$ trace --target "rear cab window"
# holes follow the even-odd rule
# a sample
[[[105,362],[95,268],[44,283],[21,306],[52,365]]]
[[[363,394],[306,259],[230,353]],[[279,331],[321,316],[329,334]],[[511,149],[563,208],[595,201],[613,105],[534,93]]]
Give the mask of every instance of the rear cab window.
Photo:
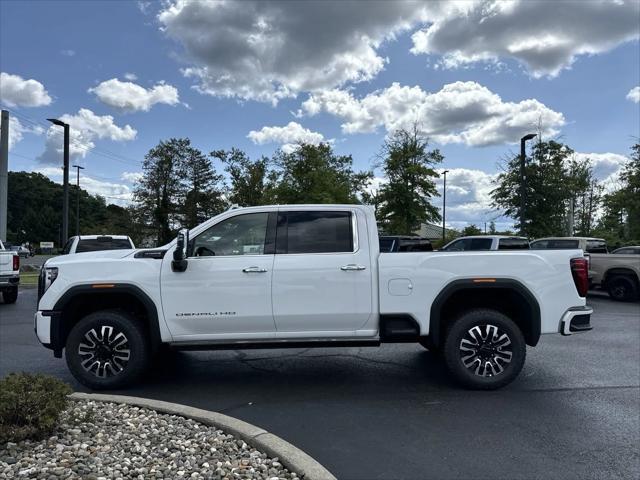
[[[95,239],[80,239],[76,248],[76,253],[83,253],[87,252],[108,250],[129,249],[133,248],[130,241],[127,239],[117,239],[110,237],[99,237]]]
[[[530,244],[530,249],[579,249],[579,240],[573,239],[553,239],[549,240],[545,240],[535,241]]]
[[[608,253],[608,249],[604,240],[587,240],[586,245],[586,252],[591,253]]]
[[[279,213],[276,246],[276,253],[292,254],[327,253],[352,253],[356,249],[354,228],[352,218],[353,213],[348,211],[291,211]]]

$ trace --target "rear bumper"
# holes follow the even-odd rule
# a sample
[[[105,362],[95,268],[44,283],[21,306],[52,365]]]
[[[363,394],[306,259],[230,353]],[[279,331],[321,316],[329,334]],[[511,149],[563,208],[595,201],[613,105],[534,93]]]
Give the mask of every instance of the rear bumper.
[[[0,289],[3,289],[17,287],[19,284],[19,280],[20,280],[18,271],[16,273],[0,275]]]
[[[576,333],[580,333],[592,330],[593,328],[590,322],[590,318],[593,311],[592,307],[586,306],[581,307],[575,307],[568,310],[563,316],[560,322],[559,330],[561,334],[567,336]]]

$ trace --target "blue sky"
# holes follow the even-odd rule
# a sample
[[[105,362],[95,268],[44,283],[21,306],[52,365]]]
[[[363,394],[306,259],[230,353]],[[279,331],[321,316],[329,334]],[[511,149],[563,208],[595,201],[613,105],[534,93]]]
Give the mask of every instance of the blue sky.
[[[14,136],[10,153],[10,170],[42,171],[58,182],[57,150],[60,140],[44,119],[65,116],[76,130],[75,162],[85,166],[83,185],[117,203],[126,203],[144,154],[161,139],[185,136],[205,152],[236,146],[257,157],[301,140],[333,142],[337,153],[352,154],[356,168],[369,170],[388,132],[416,121],[443,153],[448,170],[448,218],[455,227],[496,218],[486,198],[500,158],[517,148],[515,142],[541,119],[545,138],[559,137],[580,154],[591,158],[601,180],[611,183],[640,131],[640,66],[640,7],[638,2],[465,2],[454,4],[383,2],[259,2],[146,2],[11,1],[0,2],[0,100],[20,124],[21,138]]]

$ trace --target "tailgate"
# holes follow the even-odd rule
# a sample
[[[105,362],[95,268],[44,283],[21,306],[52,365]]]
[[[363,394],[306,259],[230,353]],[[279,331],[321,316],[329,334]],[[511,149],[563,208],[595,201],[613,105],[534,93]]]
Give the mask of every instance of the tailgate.
[[[11,251],[0,251],[0,270],[5,271],[3,270],[12,270],[13,268],[13,259],[14,253]],[[6,266],[9,265],[8,269],[4,266]]]

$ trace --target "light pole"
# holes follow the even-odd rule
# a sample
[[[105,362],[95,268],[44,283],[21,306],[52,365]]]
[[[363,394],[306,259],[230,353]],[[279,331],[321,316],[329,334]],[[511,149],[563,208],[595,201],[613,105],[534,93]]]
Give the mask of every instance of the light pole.
[[[79,177],[79,173],[81,169],[84,169],[84,167],[77,165],[72,165],[74,166],[72,167],[77,169],[77,203],[76,208],[76,236],[80,236],[80,220],[79,222],[80,216],[79,218],[80,210],[80,198]]]
[[[450,170],[446,170],[442,172],[444,177],[443,188],[443,214],[442,237],[443,243],[445,240],[445,235],[446,207],[446,175],[449,171]]]
[[[66,243],[68,236],[69,197],[69,128],[70,130],[69,124],[57,119],[46,119],[55,125],[60,126],[64,128],[64,145],[63,168],[63,207],[62,230],[62,244]]]
[[[526,236],[526,217],[525,213],[526,205],[526,163],[525,142],[534,138],[538,134],[527,134],[520,139],[520,176],[521,184],[520,207],[520,227],[521,235]]]

